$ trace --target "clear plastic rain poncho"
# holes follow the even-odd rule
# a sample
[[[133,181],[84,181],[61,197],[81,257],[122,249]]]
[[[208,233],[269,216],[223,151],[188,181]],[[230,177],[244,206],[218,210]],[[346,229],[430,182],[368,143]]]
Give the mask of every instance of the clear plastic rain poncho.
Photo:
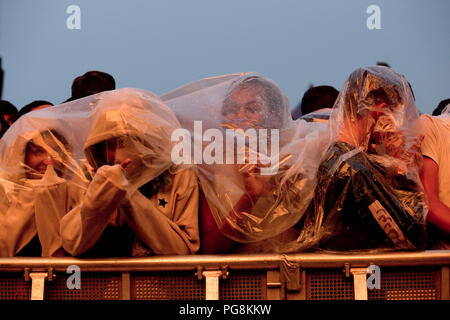
[[[85,190],[88,183],[86,167],[74,159],[80,159],[81,154],[75,152],[82,149],[79,143],[82,139],[82,135],[87,129],[85,122],[68,118],[70,108],[58,108],[54,107],[37,111],[23,116],[11,126],[0,141],[0,256],[12,256],[20,253],[24,250],[29,254],[46,256],[57,255],[61,248],[61,242],[58,224],[47,224],[47,216],[53,215],[54,221],[59,221],[61,212],[65,212],[75,205],[79,194]],[[47,194],[52,194],[52,201],[48,203]],[[34,250],[24,249],[32,245]],[[37,246],[40,252],[35,252]],[[35,241],[38,234],[39,240]]]
[[[73,254],[83,253],[94,245],[107,225],[126,222],[143,244],[151,247],[151,241],[158,242],[158,233],[152,230],[153,238],[140,229],[151,223],[156,228],[163,224],[168,230],[159,230],[163,243],[169,242],[163,236],[177,238],[170,234],[171,229],[182,238],[173,240],[172,244],[177,242],[189,247],[189,241],[198,242],[197,214],[198,208],[196,200],[192,211],[187,206],[178,209],[179,217],[171,205],[156,210],[154,195],[170,188],[170,179],[188,167],[182,165],[174,166],[171,160],[171,132],[179,127],[179,123],[171,110],[166,107],[159,98],[147,91],[139,89],[122,89],[101,93],[60,105],[32,112],[21,118],[10,128],[1,141],[0,149],[1,155],[1,231],[2,254],[14,255],[37,231],[45,257],[62,248]],[[149,252],[160,253],[166,248],[169,254],[176,244],[158,247],[159,243]],[[135,208],[141,205],[150,209],[156,218],[148,218],[148,213]],[[188,219],[183,214],[184,210],[194,218]],[[195,174],[191,172],[193,183],[195,189]]]
[[[405,78],[389,68],[378,66],[358,68],[350,75],[341,92],[332,111],[330,122],[333,133],[333,143],[325,155],[318,171],[318,185],[316,189],[312,208],[308,211],[301,234],[297,241],[297,251],[314,246],[329,250],[356,250],[389,248],[400,249],[415,249],[424,248],[426,240],[426,227],[425,220],[428,208],[426,198],[418,175],[422,160],[420,146],[423,136],[418,113],[410,88]]]
[[[297,223],[302,217],[312,198],[316,183],[316,175],[319,161],[329,142],[330,134],[328,127],[319,123],[308,123],[302,120],[292,121],[287,99],[279,87],[271,80],[255,73],[239,73],[203,79],[174,90],[162,96],[163,101],[174,111],[185,132],[173,137],[176,142],[189,142],[186,148],[176,148],[175,156],[180,156],[179,161],[191,162],[197,165],[200,184],[216,223],[221,232],[233,240],[240,242],[255,242],[279,235]]]

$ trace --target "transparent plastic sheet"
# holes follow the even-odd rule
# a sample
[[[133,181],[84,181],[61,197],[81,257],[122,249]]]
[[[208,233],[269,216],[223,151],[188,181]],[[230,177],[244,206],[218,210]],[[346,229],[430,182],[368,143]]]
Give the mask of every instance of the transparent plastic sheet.
[[[12,256],[18,254],[23,249],[37,236],[38,230],[43,224],[38,222],[36,216],[44,216],[49,212],[59,207],[73,204],[75,193],[86,189],[88,181],[81,163],[74,160],[78,157],[75,150],[81,133],[87,129],[81,120],[78,124],[76,119],[69,120],[67,115],[71,113],[71,107],[67,106],[63,108],[50,108],[46,110],[39,110],[22,117],[11,126],[0,141],[0,206],[0,256]],[[49,192],[56,192],[59,196],[52,204],[48,204],[43,208],[36,204],[36,199],[41,199],[36,195],[45,189]],[[57,251],[52,246],[41,245],[43,255],[53,255]],[[48,188],[41,189],[44,184],[48,184]],[[32,252],[37,255],[41,252]],[[46,252],[54,250],[51,254]]]
[[[305,216],[300,234],[297,240],[285,246],[285,251],[300,251],[308,249],[332,251],[380,251],[404,249],[423,249],[426,244],[426,215],[428,211],[427,200],[419,176],[422,159],[420,146],[423,136],[418,113],[410,88],[405,78],[389,68],[377,66],[357,69],[350,75],[340,94],[332,111],[330,122],[333,133],[333,142],[323,158],[318,171],[318,182],[313,201]]]
[[[147,91],[139,89],[122,89],[101,93],[53,107],[34,111],[20,118],[6,133],[0,142],[0,256],[14,256],[29,243],[37,234],[41,243],[43,256],[57,255],[61,249],[60,222],[68,212],[83,202],[86,192],[98,169],[103,166],[108,167],[120,164],[129,159],[131,161],[124,169],[126,197],[132,198],[137,190],[144,185],[148,192],[153,194],[162,189],[165,182],[155,178],[178,173],[188,167],[184,166],[174,166],[171,160],[171,142],[170,138],[172,131],[179,127],[179,123],[171,110],[166,107],[158,97]]]
[[[328,123],[330,116],[331,112],[331,108],[322,108],[324,109],[317,110],[313,112],[304,115],[299,119],[302,119],[308,122],[319,122]]]
[[[287,99],[279,87],[272,80],[255,73],[238,73],[199,80],[165,94],[161,98],[175,113],[183,128],[187,130],[186,139],[191,139],[191,160],[196,164],[200,184],[217,225],[223,234],[236,241],[243,243],[253,243],[279,235],[293,226],[301,219],[312,198],[316,183],[316,174],[319,162],[330,141],[330,131],[326,125],[319,123],[308,123],[303,120],[292,121]],[[210,160],[209,154],[215,155],[214,161]],[[237,136],[236,141],[231,138],[233,133]]]
[[[450,104],[448,104],[443,110],[439,116],[441,118],[446,118],[446,119],[450,118]]]

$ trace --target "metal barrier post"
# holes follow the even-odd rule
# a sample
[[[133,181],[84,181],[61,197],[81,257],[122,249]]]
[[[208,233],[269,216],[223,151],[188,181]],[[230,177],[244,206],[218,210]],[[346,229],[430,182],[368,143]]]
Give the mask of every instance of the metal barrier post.
[[[30,275],[28,276],[32,279],[31,296],[31,300],[42,300],[44,299],[45,279],[47,278],[48,274],[47,272],[32,272],[28,274]]]
[[[351,268],[350,271],[353,276],[354,282],[354,294],[355,300],[368,300],[367,281],[367,268]]]
[[[205,276],[206,286],[206,300],[219,300],[219,279],[222,275],[222,271],[220,270],[216,270],[212,271],[203,271],[202,274],[204,278]]]
[[[448,266],[442,266],[441,269],[441,300],[450,300],[450,267]]]

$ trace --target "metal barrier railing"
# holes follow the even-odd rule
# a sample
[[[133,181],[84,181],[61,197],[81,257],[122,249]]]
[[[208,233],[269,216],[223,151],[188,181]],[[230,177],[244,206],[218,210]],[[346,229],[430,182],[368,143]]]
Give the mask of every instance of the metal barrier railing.
[[[341,293],[336,291],[334,295],[317,293],[330,287],[335,290],[341,290],[336,281],[345,282],[346,290],[353,288],[347,296],[354,299],[366,299],[374,297],[416,297],[450,299],[450,277],[449,273],[450,259],[450,250],[433,250],[417,252],[392,252],[371,254],[363,253],[342,253],[337,254],[321,253],[226,255],[159,256],[140,258],[81,259],[71,257],[57,258],[20,257],[0,258],[0,290],[2,285],[1,278],[12,273],[22,273],[26,283],[31,282],[30,294],[27,284],[24,290],[31,299],[44,299],[46,287],[50,290],[58,290],[51,285],[57,274],[66,273],[69,267],[74,266],[84,274],[100,274],[105,275],[102,292],[106,298],[135,299],[157,296],[157,298],[170,299],[177,294],[175,287],[179,284],[188,286],[188,290],[197,290],[190,297],[199,298],[199,291],[204,299],[218,299],[225,294],[221,290],[241,274],[245,275],[240,278],[244,283],[256,281],[264,294],[254,294],[265,299],[305,299],[342,297]],[[384,281],[390,289],[381,295],[368,294],[368,269],[371,265],[389,271]],[[428,283],[428,288],[418,284],[412,289],[404,290],[405,284],[414,282],[416,277],[420,283]],[[402,282],[396,287],[387,283],[397,280]],[[242,295],[245,299],[255,293],[251,292]],[[8,280],[9,287],[19,280]],[[173,280],[179,274],[183,275],[183,279]],[[401,280],[402,274],[411,277]],[[255,284],[249,283],[248,288],[254,288]],[[59,281],[57,286],[63,286],[64,282]],[[80,295],[88,300],[92,297]],[[97,286],[93,279],[91,286]],[[328,281],[326,286],[320,282]],[[249,271],[253,280],[249,280]],[[315,281],[313,286],[308,282]]]

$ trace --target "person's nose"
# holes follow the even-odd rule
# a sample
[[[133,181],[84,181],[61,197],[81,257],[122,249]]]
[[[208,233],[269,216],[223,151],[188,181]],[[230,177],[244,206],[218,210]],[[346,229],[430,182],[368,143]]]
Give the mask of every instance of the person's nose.
[[[44,164],[48,166],[48,165],[52,165],[53,163],[51,156],[48,154],[47,153],[44,157],[43,162]]]
[[[109,149],[109,147],[106,151],[107,164],[108,163],[110,165],[114,163],[115,159],[115,150]]]

